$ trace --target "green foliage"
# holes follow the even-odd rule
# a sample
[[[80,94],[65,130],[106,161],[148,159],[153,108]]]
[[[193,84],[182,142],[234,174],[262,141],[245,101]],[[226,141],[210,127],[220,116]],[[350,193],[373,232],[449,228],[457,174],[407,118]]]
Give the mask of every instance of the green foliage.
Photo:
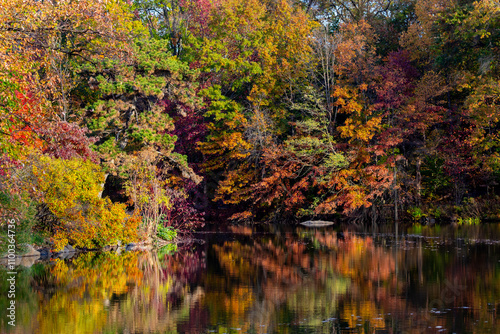
[[[438,219],[442,218],[445,214],[445,211],[439,206],[438,206],[434,208],[431,207],[429,210],[429,216],[433,217],[437,219]]]
[[[33,232],[33,229],[36,223],[37,206],[35,202],[31,201],[28,202],[28,206],[17,196],[2,192],[0,194],[0,206],[3,212],[7,213],[2,219],[7,220],[14,219],[16,225],[15,232],[15,241],[16,251],[22,253],[24,250],[22,244],[41,244],[43,241],[39,232]],[[8,231],[6,222],[0,225],[0,254],[6,254],[8,247]]]
[[[457,220],[457,225],[460,226],[465,225],[469,226],[474,225],[479,225],[480,223],[480,218],[478,217],[468,217],[464,218],[460,217]]]
[[[116,173],[125,167],[123,163],[127,157],[137,151],[146,150],[151,147],[155,148],[159,155],[168,156],[172,153],[177,138],[167,133],[173,129],[173,119],[165,112],[161,101],[169,99],[193,107],[201,100],[194,95],[197,84],[194,80],[198,71],[190,69],[188,64],[173,56],[167,40],[140,38],[134,40],[132,58],[125,61],[111,61],[105,57],[97,67],[88,65],[82,69],[94,84],[99,94],[99,99],[85,106],[82,113],[82,123],[88,126],[93,135],[100,137],[100,141],[96,145],[96,150],[100,152],[111,172]],[[86,105],[85,96],[82,96],[82,104]]]
[[[166,227],[161,224],[160,223],[157,227],[157,236],[162,239],[167,241],[171,241],[175,239],[177,236],[177,231],[171,226],[166,226]]]
[[[164,246],[159,249],[157,254],[159,259],[163,259],[166,256],[171,255],[177,252],[178,250],[177,244],[176,244],[171,243]]]
[[[444,167],[444,159],[439,157],[427,157],[422,167],[421,173],[423,178],[423,189],[422,194],[430,200],[437,199],[451,184],[451,180],[449,176],[445,174]]]
[[[53,234],[57,248],[69,241],[91,248],[133,237],[132,227],[142,220],[145,238],[156,236],[161,214],[172,209],[172,198],[180,194],[190,201],[183,188],[202,199],[236,206],[238,220],[284,213],[293,217],[343,213],[356,220],[364,220],[370,206],[403,203],[414,222],[427,215],[438,218],[445,213],[431,210],[454,203],[460,217],[480,217],[485,207],[462,198],[495,194],[500,164],[499,67],[500,35],[500,10],[496,1],[454,1],[418,0],[406,2],[388,2],[302,1],[308,11],[289,0],[185,0],[135,0],[133,6],[121,0],[102,3],[96,0],[41,2],[33,0],[0,0],[1,53],[0,76],[0,213],[17,210],[9,203],[16,197],[26,208],[31,200],[47,208],[58,221],[37,226]],[[105,171],[120,179],[136,216],[125,215],[125,205],[99,198]],[[100,165],[70,159],[81,146],[89,151],[90,144]],[[16,177],[12,170],[32,168],[32,178]],[[57,127],[61,120],[75,125],[65,130]],[[204,190],[195,186],[202,181],[195,170],[205,175]],[[49,146],[58,140],[64,148],[58,151]],[[11,177],[16,180],[12,186],[6,185]]]
[[[340,153],[329,153],[326,157],[324,161],[324,165],[326,168],[337,169],[342,169],[347,167],[348,165],[348,161],[345,156]]]
[[[160,217],[160,222],[157,226],[156,231],[156,235],[160,238],[166,241],[170,241],[174,240],[177,236],[177,230],[172,226],[167,226],[165,225],[166,221],[166,219],[165,215],[162,215],[161,219]]]
[[[422,218],[427,216],[420,207],[413,207],[409,209],[408,208],[407,212],[412,218],[414,222],[419,222]]]

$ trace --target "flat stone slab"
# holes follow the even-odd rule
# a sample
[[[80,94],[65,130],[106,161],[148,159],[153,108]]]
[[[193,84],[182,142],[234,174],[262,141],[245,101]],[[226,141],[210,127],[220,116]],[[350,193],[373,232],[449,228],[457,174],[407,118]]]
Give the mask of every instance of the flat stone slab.
[[[308,227],[321,227],[330,226],[336,224],[333,222],[327,221],[323,221],[317,220],[319,221],[306,221],[299,224]]]

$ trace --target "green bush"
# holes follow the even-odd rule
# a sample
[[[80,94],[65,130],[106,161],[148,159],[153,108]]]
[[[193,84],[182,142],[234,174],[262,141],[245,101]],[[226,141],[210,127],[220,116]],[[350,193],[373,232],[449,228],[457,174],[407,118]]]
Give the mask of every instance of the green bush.
[[[417,207],[412,207],[406,211],[409,213],[412,218],[414,222],[416,222],[420,221],[420,219],[426,216],[421,208]]]
[[[480,224],[480,220],[479,217],[467,217],[465,218],[459,217],[457,223],[460,226],[465,225],[469,226],[474,225],[478,225]]]
[[[7,219],[16,219],[17,224],[15,230],[15,236],[16,252],[21,253],[25,251],[23,244],[40,244],[43,242],[43,238],[37,233],[32,232],[36,221],[36,203],[32,201],[25,202],[20,199],[20,197],[2,192],[0,194],[0,203],[1,211],[6,219],[5,218],[0,227],[0,254],[4,254],[8,251]]]
[[[177,231],[171,226],[164,227],[163,224],[158,224],[157,229],[157,236],[162,239],[167,241],[171,241],[175,239],[177,236]]]

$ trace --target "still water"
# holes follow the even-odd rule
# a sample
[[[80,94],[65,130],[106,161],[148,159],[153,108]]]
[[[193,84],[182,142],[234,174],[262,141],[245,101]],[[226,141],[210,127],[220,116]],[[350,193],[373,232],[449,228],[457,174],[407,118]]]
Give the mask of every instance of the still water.
[[[259,232],[249,227],[234,227],[227,233],[201,233],[194,236],[203,241],[181,248],[175,253],[164,251],[153,252],[87,253],[68,260],[57,259],[18,267],[16,282],[16,327],[7,325],[6,310],[8,306],[6,270],[0,269],[0,295],[1,332],[22,333],[270,333],[500,333],[499,309],[500,305],[500,244],[491,240],[500,240],[500,224],[466,229],[434,230],[410,230],[397,240],[389,234],[349,233],[340,234],[332,228],[313,229],[301,228],[285,231]]]

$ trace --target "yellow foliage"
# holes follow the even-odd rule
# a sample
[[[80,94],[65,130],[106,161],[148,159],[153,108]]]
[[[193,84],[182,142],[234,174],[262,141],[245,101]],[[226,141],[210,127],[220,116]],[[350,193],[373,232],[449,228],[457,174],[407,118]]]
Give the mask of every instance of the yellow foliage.
[[[104,53],[110,58],[125,57],[131,51],[127,43],[133,36],[135,32],[144,31],[139,20],[133,20],[133,14],[123,0],[38,1],[34,0],[0,0],[0,64],[9,72],[16,72],[30,84],[30,90],[44,99],[58,102],[53,104],[64,116],[67,112],[68,103],[66,94],[76,85],[68,64],[75,55],[90,60],[98,61]]]
[[[33,329],[28,332],[47,333],[99,333],[106,332],[106,327],[109,322],[109,311],[104,301],[111,300],[114,296],[129,293],[131,289],[136,289],[143,281],[144,273],[140,268],[139,253],[130,252],[119,255],[112,253],[89,253],[83,254],[76,258],[70,263],[56,258],[48,273],[55,286],[59,287],[56,293],[44,296],[40,303],[37,319],[33,323]]]
[[[382,117],[373,117],[363,124],[360,120],[352,119],[347,119],[345,125],[338,128],[343,138],[351,138],[351,140],[360,140],[364,142],[369,142],[377,132],[380,128]]]
[[[125,204],[113,203],[107,198],[100,198],[100,193],[104,179],[104,175],[99,166],[91,162],[78,159],[67,160],[57,159],[41,156],[38,165],[33,167],[32,171],[39,189],[43,194],[43,198],[49,209],[60,222],[56,229],[57,231],[53,238],[55,251],[61,250],[68,241],[79,247],[95,248],[114,243],[120,240],[124,243],[134,241],[137,237],[137,217],[128,217]]]
[[[62,250],[68,243],[68,240],[64,231],[58,230],[55,234],[52,239],[54,243],[53,246],[53,250],[57,252]]]

